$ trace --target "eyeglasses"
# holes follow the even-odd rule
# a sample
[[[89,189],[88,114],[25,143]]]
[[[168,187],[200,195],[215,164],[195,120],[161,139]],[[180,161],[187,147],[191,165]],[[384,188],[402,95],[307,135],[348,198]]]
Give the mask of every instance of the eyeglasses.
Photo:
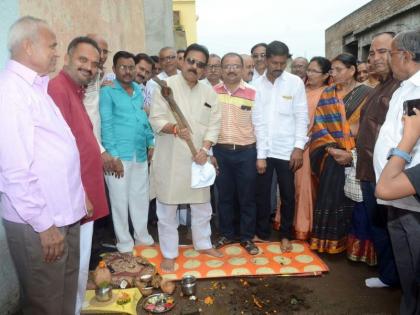
[[[394,51],[390,50],[388,52],[392,57],[392,55],[397,54],[404,52],[404,50],[400,49]]]
[[[119,67],[118,65],[118,69],[122,72],[131,72],[135,71],[135,66],[120,65]]]
[[[206,63],[196,60],[192,58],[186,58],[187,63],[192,66],[195,64],[199,69],[204,69],[206,67]]]
[[[372,57],[376,55],[376,54],[381,55],[383,55],[391,51],[389,49],[381,48],[382,49],[373,50],[369,51],[369,57]]]
[[[320,71],[311,69],[307,69],[306,72],[308,74],[314,73],[315,74],[321,74],[324,72]]]
[[[207,69],[210,70],[218,70],[222,67],[221,66],[220,64],[216,64],[212,65],[207,65]]]
[[[166,57],[161,57],[158,59],[162,62],[169,62],[174,60],[178,57],[175,55],[171,55]]]
[[[222,65],[222,69],[227,70],[238,70],[242,69],[242,65],[238,64],[224,64],[226,65]]]
[[[266,54],[264,53],[259,53],[261,54],[255,53],[253,53],[252,56],[252,58],[256,59],[258,58],[262,58],[263,60],[266,56]]]

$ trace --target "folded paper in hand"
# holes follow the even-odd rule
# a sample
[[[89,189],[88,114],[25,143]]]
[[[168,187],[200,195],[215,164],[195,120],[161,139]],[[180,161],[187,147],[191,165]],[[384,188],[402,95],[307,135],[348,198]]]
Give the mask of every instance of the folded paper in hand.
[[[191,184],[191,188],[201,188],[205,187],[210,186],[214,183],[216,175],[216,172],[214,167],[211,163],[207,162],[203,165],[200,165],[194,162],[192,163]]]

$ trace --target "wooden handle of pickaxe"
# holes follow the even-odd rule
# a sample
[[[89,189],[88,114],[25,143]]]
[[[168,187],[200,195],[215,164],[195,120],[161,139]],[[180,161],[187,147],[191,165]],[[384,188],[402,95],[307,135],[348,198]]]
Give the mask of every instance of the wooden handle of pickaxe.
[[[164,98],[167,102],[173,114],[179,128],[179,129],[183,129],[187,128],[192,135],[192,130],[181,110],[175,101],[172,89],[168,87],[165,81],[161,80],[155,76],[153,79],[161,88],[161,93]],[[191,139],[186,140],[188,146],[194,158],[198,152],[197,151]]]

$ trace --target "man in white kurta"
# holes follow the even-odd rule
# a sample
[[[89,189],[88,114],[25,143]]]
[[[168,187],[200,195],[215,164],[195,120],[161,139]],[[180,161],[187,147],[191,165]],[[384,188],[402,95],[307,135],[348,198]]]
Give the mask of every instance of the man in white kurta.
[[[166,79],[167,85],[173,90],[174,98],[190,125],[192,132],[178,127],[168,104],[162,96],[158,87],[154,92],[150,114],[150,122],[156,134],[155,152],[151,164],[151,192],[157,199],[156,204],[158,219],[158,228],[160,247],[164,258],[161,265],[163,270],[169,272],[174,270],[175,259],[178,255],[178,224],[176,214],[178,204],[190,204],[192,220],[191,224],[194,249],[216,256],[221,256],[220,252],[212,248],[210,237],[211,233],[210,222],[212,211],[210,201],[210,187],[200,188],[191,188],[191,166],[193,161],[201,165],[205,164],[208,158],[207,154],[213,144],[217,141],[220,129],[221,113],[216,94],[211,87],[198,81],[203,72],[208,60],[208,52],[206,48],[196,44],[192,44],[187,48],[181,73],[170,77]],[[198,153],[193,157],[185,139],[191,139]]]

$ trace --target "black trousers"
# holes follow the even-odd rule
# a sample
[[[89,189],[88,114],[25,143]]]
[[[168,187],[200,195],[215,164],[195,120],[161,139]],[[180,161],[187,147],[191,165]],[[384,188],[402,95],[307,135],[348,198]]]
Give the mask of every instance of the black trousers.
[[[388,207],[388,228],[394,253],[395,261],[399,275],[402,293],[400,308],[400,314],[420,314],[420,290],[415,276],[418,272],[420,257],[420,212],[405,210],[393,207]]]
[[[256,234],[259,238],[267,240],[270,237],[271,227],[270,217],[271,213],[271,187],[274,169],[277,172],[277,182],[279,187],[281,202],[281,216],[280,237],[291,239],[295,209],[295,195],[294,174],[289,168],[289,161],[273,158],[267,158],[267,167],[265,173],[257,176],[256,195],[257,211],[256,230]]]
[[[237,225],[239,221],[239,235],[240,241],[246,241],[251,240],[254,236],[256,210],[255,198],[256,170],[256,149],[252,148],[241,150],[228,150],[221,148],[216,145],[213,150],[215,156],[218,162],[220,172],[216,179],[216,183],[219,195],[218,206],[219,229],[221,235],[231,240],[237,239]],[[236,210],[239,202],[239,212]],[[239,219],[237,217],[239,213]]]

